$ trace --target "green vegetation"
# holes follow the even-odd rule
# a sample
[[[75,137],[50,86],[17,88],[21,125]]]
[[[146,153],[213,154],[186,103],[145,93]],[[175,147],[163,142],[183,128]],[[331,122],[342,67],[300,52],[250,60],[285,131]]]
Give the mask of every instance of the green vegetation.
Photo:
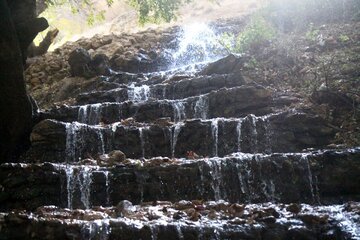
[[[321,32],[317,29],[315,29],[313,24],[311,22],[309,29],[306,33],[306,39],[310,41],[315,42],[318,36],[319,36],[319,32]]]
[[[100,11],[95,8],[93,1],[89,0],[72,0],[68,1],[64,0],[45,0],[45,4],[50,8],[55,8],[59,6],[68,6],[73,14],[82,13],[84,13],[87,17],[87,22],[90,26],[95,24],[96,22],[100,22],[104,20],[105,20],[105,12],[104,10],[100,10]],[[111,6],[114,2],[114,0],[105,0],[109,8]]]
[[[195,0],[126,0],[129,5],[133,7],[137,10],[139,17],[139,21],[141,25],[148,22],[159,23],[164,21],[169,22],[174,19],[176,19],[176,13],[179,8],[183,5]],[[95,22],[104,20],[105,11],[97,11],[92,0],[72,0],[68,1],[64,0],[37,0],[40,1],[44,1],[48,7],[67,5],[69,5],[72,13],[85,13],[87,16],[89,25],[93,25]],[[115,0],[104,0],[107,4],[110,8],[115,1]],[[210,2],[214,2],[216,0],[209,0]]]
[[[174,19],[176,19],[176,12],[181,5],[191,2],[193,0],[128,0],[128,3],[132,6],[138,11],[139,15],[139,21],[141,25],[147,22],[151,22],[158,23],[162,21],[169,22]]]
[[[261,14],[255,14],[250,20],[249,24],[245,28],[244,30],[237,35],[230,33],[225,33],[221,36],[219,40],[222,45],[230,52],[235,53],[243,53],[248,51],[252,51],[256,50],[259,46],[265,45],[275,37],[276,33],[275,29],[271,26]]]
[[[339,40],[343,43],[345,43],[349,41],[351,39],[346,35],[343,34],[339,36]]]

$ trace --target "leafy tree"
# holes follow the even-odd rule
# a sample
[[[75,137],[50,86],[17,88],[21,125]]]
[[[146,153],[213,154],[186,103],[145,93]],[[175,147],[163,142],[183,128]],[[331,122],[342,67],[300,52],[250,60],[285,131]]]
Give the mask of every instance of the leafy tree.
[[[179,8],[183,5],[194,1],[195,0],[126,0],[128,4],[136,9],[139,15],[139,21],[141,25],[147,22],[159,23],[163,21],[168,22],[176,18],[176,13]],[[81,12],[85,12],[88,17],[88,22],[91,26],[96,20],[104,19],[105,12],[96,10],[94,6],[94,2],[91,0],[37,0],[38,6],[47,7],[54,6],[58,6],[66,4],[70,4],[73,13]],[[115,0],[104,0],[107,4],[110,8],[115,1]],[[213,2],[217,0],[215,0],[208,0]],[[42,12],[43,8],[39,11]]]
[[[158,23],[162,21],[169,22],[173,19],[176,19],[176,12],[180,6],[184,4],[189,3],[194,0],[128,0],[128,3],[132,6],[138,11],[139,15],[139,21],[142,25],[147,22],[153,22]]]

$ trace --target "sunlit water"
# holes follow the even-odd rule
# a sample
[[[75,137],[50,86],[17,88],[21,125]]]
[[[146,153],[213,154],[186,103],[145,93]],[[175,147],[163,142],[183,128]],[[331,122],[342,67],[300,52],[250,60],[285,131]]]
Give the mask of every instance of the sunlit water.
[[[225,51],[224,47],[220,44],[219,39],[214,29],[213,29],[208,25],[204,23],[195,23],[190,25],[186,25],[183,27],[179,37],[179,43],[178,48],[172,51],[172,64],[169,68],[173,68],[201,62],[208,62],[216,60],[224,55]]]

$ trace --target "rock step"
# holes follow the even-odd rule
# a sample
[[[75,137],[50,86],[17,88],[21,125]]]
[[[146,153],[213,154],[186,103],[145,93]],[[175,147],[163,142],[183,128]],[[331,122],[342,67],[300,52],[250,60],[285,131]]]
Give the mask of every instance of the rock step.
[[[296,152],[308,148],[323,148],[329,144],[335,135],[335,131],[327,125],[321,118],[303,113],[290,111],[261,117],[250,115],[244,118],[232,119],[219,118],[208,120],[190,120],[173,124],[168,121],[147,124],[125,121],[108,125],[101,125],[95,126],[77,123],[66,123],[53,120],[44,120],[34,127],[31,137],[32,146],[28,154],[28,161],[57,162],[75,162],[90,156],[95,157],[99,154],[107,153],[113,150],[122,150],[128,158],[147,158],[160,156],[167,157],[187,157],[190,151],[200,156],[224,156],[236,152],[254,153],[289,152]]]
[[[293,204],[289,205],[264,204],[250,205],[231,204],[226,202],[205,202],[195,201],[191,202],[183,201],[174,204],[170,202],[155,202],[151,204],[134,205],[124,200],[117,208],[98,208],[86,211],[62,209],[51,206],[39,207],[36,212],[30,213],[19,211],[0,214],[1,239],[7,240],[28,239],[47,239],[51,240],[76,239],[93,239],[97,240],[106,239],[110,240],[114,239],[131,240],[136,239],[151,240],[155,239],[162,240],[205,240],[228,239],[234,240],[243,239],[259,240],[318,239],[359,239],[360,235],[359,230],[360,226],[356,212],[360,208],[360,204],[355,202],[342,205],[326,206],[315,206]],[[28,229],[28,231],[19,231],[19,229]]]
[[[222,74],[224,75],[202,76],[193,77],[187,76],[176,76],[170,79],[165,83],[151,85],[150,81],[144,81],[137,84],[133,83],[121,88],[117,88],[109,91],[98,91],[80,94],[76,99],[77,104],[80,105],[110,102],[122,102],[130,100],[133,101],[146,101],[150,99],[180,99],[205,94],[218,89],[226,87],[226,88],[230,88],[242,85],[246,83],[240,74]]]
[[[275,110],[299,101],[296,97],[285,95],[277,95],[269,89],[264,88],[260,86],[253,86],[245,85],[239,87],[229,88],[225,88],[199,96],[175,100],[157,100],[137,103],[129,101],[122,103],[101,103],[89,105],[69,107],[65,106],[41,113],[40,119],[53,119],[67,122],[78,121],[84,123],[95,125],[101,122],[107,123],[113,123],[130,117],[139,122],[150,122],[160,118],[170,117],[172,121],[180,121],[185,119],[198,118],[204,119],[222,117],[244,117],[249,114],[254,114],[258,116],[265,115],[274,112]]]
[[[259,154],[240,154],[222,158],[198,159],[194,160],[158,158],[143,161],[139,160],[126,160],[111,166],[55,164],[48,163],[38,164],[0,164],[0,210],[17,209],[34,209],[40,206],[47,205],[74,208],[89,208],[100,205],[111,206],[125,199],[137,203],[160,200],[173,201],[198,199],[209,200],[223,200],[242,203],[277,202],[289,203],[294,202],[332,204],[351,200],[356,201],[360,200],[360,174],[360,148],[342,150],[330,150],[304,153],[263,155]],[[88,163],[96,164],[96,162],[88,160]]]

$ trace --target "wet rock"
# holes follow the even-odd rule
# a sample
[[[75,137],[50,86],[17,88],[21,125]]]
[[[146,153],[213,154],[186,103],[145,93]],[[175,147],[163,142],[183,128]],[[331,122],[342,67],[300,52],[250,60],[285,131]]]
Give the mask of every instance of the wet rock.
[[[173,219],[178,220],[179,220],[185,217],[185,213],[182,211],[178,211],[173,214]]]
[[[230,54],[230,55],[215,62],[211,63],[203,69],[200,73],[200,74],[205,75],[220,74],[239,73],[244,63],[243,59],[239,56],[233,55],[235,54]]]
[[[124,201],[120,201],[117,205],[115,211],[117,217],[125,217],[134,214],[134,213],[136,209],[131,202],[127,200],[122,200]]]
[[[276,218],[272,216],[268,216],[258,219],[259,222],[263,222],[267,224],[274,224],[276,222]]]
[[[251,154],[241,154],[225,158],[207,159],[200,159],[196,161],[170,160],[166,162],[160,161],[156,164],[151,164],[152,158],[144,161],[127,160],[123,163],[108,169],[92,170],[92,181],[90,189],[90,202],[99,204],[106,201],[107,195],[111,202],[117,202],[123,199],[131,199],[135,202],[163,199],[178,201],[185,196],[191,199],[202,199],[207,200],[223,198],[228,201],[239,202],[255,202],[272,201],[314,203],[319,202],[329,204],[338,203],[346,199],[358,200],[358,174],[359,164],[357,160],[359,155],[359,150],[352,150],[340,152],[334,150],[321,152],[302,153],[294,154],[273,154],[269,155]],[[8,165],[0,167],[0,184],[3,189],[0,193],[0,202],[2,207],[7,208],[19,206],[26,207],[40,206],[41,203],[47,202],[61,206],[67,206],[67,193],[61,197],[62,192],[58,189],[67,189],[66,170],[61,170],[63,165],[59,165],[59,170],[55,170],[52,164],[28,165]],[[218,210],[227,211],[231,204],[217,202],[212,208]],[[277,211],[269,209],[261,215],[279,217]],[[291,205],[288,212],[296,214],[299,210],[299,205]],[[185,206],[195,208],[198,204],[200,212],[201,204],[190,202]],[[32,189],[34,184],[40,184],[41,188],[35,188],[31,191],[23,191],[23,189]],[[81,196],[77,186],[73,196]],[[22,199],[29,199],[32,204],[25,204]],[[106,193],[106,183],[111,192]],[[52,184],[42,184],[51,180]],[[108,181],[104,172],[108,172]],[[234,191],[234,189],[242,189],[242,191]],[[251,183],[248,179],[254,179]]]
[[[346,94],[329,90],[319,90],[321,91],[316,91],[312,93],[311,98],[311,100],[315,102],[317,104],[327,104],[331,106],[336,109],[351,109],[358,103],[354,103],[354,101],[349,97]]]
[[[92,76],[89,65],[91,61],[91,57],[90,55],[85,49],[81,48],[77,48],[77,49],[70,53],[68,61],[70,66],[72,76],[77,77],[75,76],[82,77],[88,77]]]
[[[294,204],[289,204],[291,205],[287,206],[286,210],[294,214],[297,214],[301,211],[302,207],[300,204],[292,203]]]
[[[99,165],[97,161],[93,159],[89,158],[85,159],[84,159],[78,162],[79,165],[97,165],[97,164]]]
[[[177,210],[183,210],[191,208],[195,207],[194,206],[194,205],[191,201],[187,201],[183,200],[182,201],[175,203],[175,206],[173,207]]]
[[[93,58],[89,64],[89,66],[97,75],[101,75],[108,76],[111,74],[111,70],[109,66],[109,58],[104,54],[96,54]]]
[[[125,159],[126,161],[126,156],[122,151],[118,150],[114,150],[109,153],[109,161],[113,163],[120,163],[124,161]]]
[[[244,213],[245,206],[243,205],[237,204],[233,204],[229,206],[228,210],[227,210],[229,214],[233,217],[242,217]]]
[[[158,68],[156,60],[157,58],[157,54],[154,54],[152,50],[150,54],[144,50],[141,50],[136,53],[132,52],[128,52],[123,55],[114,55],[110,60],[110,64],[113,69],[118,71],[122,71],[134,73],[144,72],[148,72],[156,70]],[[155,57],[154,59],[150,57]]]
[[[97,160],[97,164],[100,166],[112,166],[120,164],[123,164],[126,160],[127,159],[125,154],[122,151],[118,150],[114,150],[109,153],[110,154],[105,154],[99,155],[98,159]]]
[[[323,215],[305,214],[299,214],[298,217],[306,224],[312,225],[325,224],[328,222],[329,216],[327,215]]]

